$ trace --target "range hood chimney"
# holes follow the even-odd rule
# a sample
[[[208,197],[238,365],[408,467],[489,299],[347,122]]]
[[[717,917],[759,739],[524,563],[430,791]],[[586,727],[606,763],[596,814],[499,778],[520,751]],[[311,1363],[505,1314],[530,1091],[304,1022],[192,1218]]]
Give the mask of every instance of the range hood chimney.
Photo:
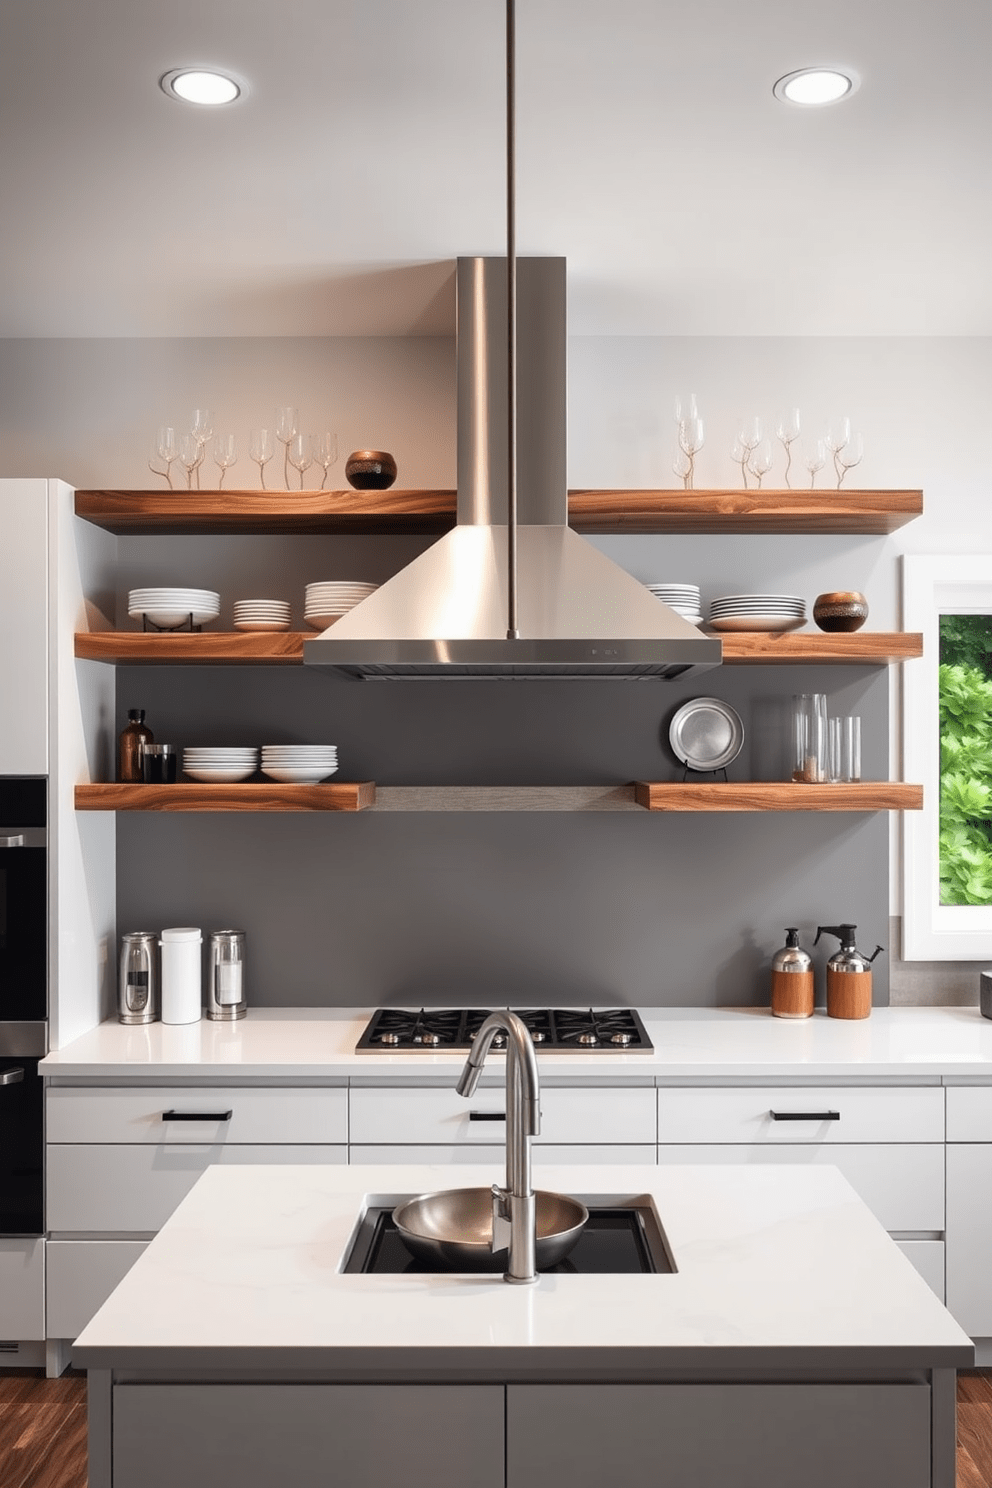
[[[317,638],[304,643],[304,660],[365,680],[578,678],[664,678],[707,669],[721,663],[721,641],[704,636],[567,525],[565,259],[517,259],[517,636],[508,639],[507,271],[505,258],[462,258],[457,261],[458,490],[456,527]]]

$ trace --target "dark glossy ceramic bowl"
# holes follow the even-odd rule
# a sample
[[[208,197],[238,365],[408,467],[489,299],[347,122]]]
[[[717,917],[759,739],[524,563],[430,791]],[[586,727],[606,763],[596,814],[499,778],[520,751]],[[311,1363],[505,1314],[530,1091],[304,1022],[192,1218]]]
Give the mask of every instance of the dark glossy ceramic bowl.
[[[869,607],[864,595],[855,591],[837,591],[821,594],[815,599],[813,617],[819,629],[829,633],[847,633],[856,631],[864,625],[869,613]]]
[[[348,457],[345,466],[346,479],[353,488],[360,490],[385,490],[392,486],[397,476],[397,466],[394,458],[389,452],[365,450],[352,452]]]

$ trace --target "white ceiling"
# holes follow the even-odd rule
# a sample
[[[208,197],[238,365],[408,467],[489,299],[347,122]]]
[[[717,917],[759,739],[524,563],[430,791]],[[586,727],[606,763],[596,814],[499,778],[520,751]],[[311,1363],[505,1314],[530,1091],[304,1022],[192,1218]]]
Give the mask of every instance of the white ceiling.
[[[0,0],[0,336],[102,336],[446,334],[453,326],[452,258],[503,251],[503,0],[5,0]],[[988,85],[992,6],[985,0],[518,0],[519,251],[567,256],[572,333],[701,335],[992,334],[992,90]],[[772,83],[791,69],[820,62],[849,63],[862,75],[861,91],[841,105],[803,112],[773,99]],[[166,70],[184,64],[216,64],[248,79],[250,96],[226,110],[200,110],[168,100],[156,83]]]

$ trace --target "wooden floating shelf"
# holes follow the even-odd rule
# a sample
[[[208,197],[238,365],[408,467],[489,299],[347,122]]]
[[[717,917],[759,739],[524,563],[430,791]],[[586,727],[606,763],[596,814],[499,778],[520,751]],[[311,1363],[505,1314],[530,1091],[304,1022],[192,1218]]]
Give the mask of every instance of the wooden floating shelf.
[[[180,632],[163,634],[137,631],[79,632],[75,638],[75,657],[118,664],[165,665],[302,665],[304,641],[317,637],[317,631],[301,632]],[[722,636],[724,665],[795,665],[808,664],[885,665],[921,656],[923,639],[920,633],[862,632],[850,634],[827,634],[820,632],[776,634],[731,632]]]
[[[455,492],[451,490],[327,491],[153,491],[106,490],[76,492],[75,514],[115,534],[302,534],[325,533],[437,535],[453,527],[455,519]],[[885,535],[922,514],[922,491],[800,490],[572,490],[568,496],[569,524],[584,533],[744,533]]]
[[[76,785],[75,806],[77,811],[220,812],[358,812],[375,804],[375,786],[373,782],[347,782],[310,785],[252,782],[229,784],[178,782],[171,785],[150,785],[117,783]]]
[[[704,783],[635,783],[635,797],[638,804],[648,810],[676,812],[701,811],[717,812],[796,811],[889,811],[922,810],[923,786],[899,782],[861,782],[847,784],[804,784],[788,782]]]

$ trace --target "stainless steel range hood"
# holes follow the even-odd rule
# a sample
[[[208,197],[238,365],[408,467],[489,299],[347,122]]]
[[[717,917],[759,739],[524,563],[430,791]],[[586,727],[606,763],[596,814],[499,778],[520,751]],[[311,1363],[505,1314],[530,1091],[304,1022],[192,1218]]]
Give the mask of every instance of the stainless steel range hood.
[[[507,274],[505,258],[462,258],[457,262],[457,342],[458,424],[457,527],[304,648],[304,661],[365,680],[574,678],[664,678],[707,669],[721,662],[721,646],[654,598],[645,587],[567,526],[565,259],[517,259],[517,636],[508,640]]]

